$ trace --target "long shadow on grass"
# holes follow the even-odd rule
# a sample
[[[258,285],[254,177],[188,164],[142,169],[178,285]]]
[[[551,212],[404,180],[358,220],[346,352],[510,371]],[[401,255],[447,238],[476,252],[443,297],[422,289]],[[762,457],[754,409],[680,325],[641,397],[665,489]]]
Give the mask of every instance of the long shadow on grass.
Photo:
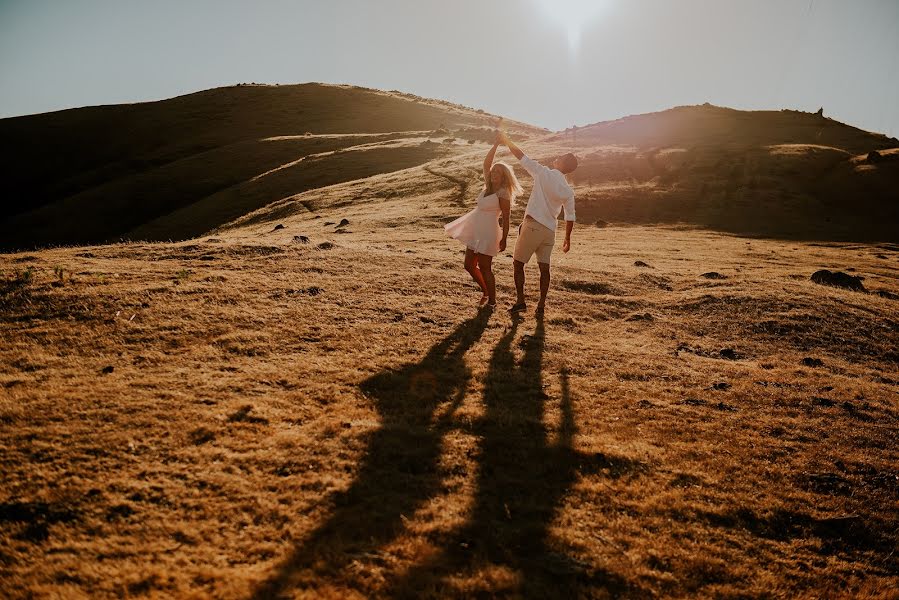
[[[483,438],[475,501],[467,524],[440,541],[443,550],[393,582],[389,595],[400,597],[446,596],[454,592],[446,587],[451,576],[470,580],[454,593],[475,596],[495,594],[534,597],[577,597],[578,590],[607,591],[614,596],[627,588],[620,577],[577,560],[566,554],[552,538],[550,526],[563,499],[582,470],[593,470],[596,457],[579,454],[572,448],[576,430],[567,371],[561,370],[560,416],[554,434],[550,436],[544,421],[545,403],[548,398],[543,388],[544,323],[538,320],[534,334],[522,336],[519,346],[524,350],[517,365],[513,345],[521,321],[516,319],[499,341],[493,352],[484,384],[485,415],[476,432]]]
[[[404,516],[412,514],[439,489],[440,479],[437,470],[443,434],[449,427],[448,419],[434,423],[435,410],[447,402],[453,403],[450,411],[462,401],[470,375],[462,357],[486,330],[488,313],[481,313],[459,325],[451,334],[430,349],[420,362],[395,370],[387,370],[368,379],[361,386],[364,393],[375,402],[382,424],[370,437],[366,456],[352,485],[334,499],[335,510],[328,520],[295,549],[270,578],[258,587],[254,594],[257,599],[279,597],[293,584],[308,584],[330,575],[336,575],[358,557],[370,556],[391,540],[402,527]]]

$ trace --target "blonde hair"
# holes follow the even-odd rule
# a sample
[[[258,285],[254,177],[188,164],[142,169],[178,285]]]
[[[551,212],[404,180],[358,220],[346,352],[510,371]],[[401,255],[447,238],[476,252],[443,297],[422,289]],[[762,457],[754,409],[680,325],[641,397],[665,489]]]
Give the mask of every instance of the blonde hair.
[[[510,203],[514,205],[515,199],[518,195],[522,194],[523,190],[511,166],[504,162],[498,161],[491,168],[491,173],[493,167],[500,167],[503,172],[503,181],[502,188],[506,190],[509,196]],[[489,172],[485,185],[485,195],[491,194],[499,190],[493,190],[493,185]]]

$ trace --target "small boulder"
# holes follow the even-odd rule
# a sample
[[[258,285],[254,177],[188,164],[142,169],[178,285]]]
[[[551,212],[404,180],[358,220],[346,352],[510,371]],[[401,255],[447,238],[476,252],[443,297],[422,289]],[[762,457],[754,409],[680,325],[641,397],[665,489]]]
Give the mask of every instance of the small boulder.
[[[811,275],[811,281],[818,284],[844,288],[856,291],[865,291],[862,281],[863,278],[859,276],[854,276],[841,272],[832,272],[828,270],[819,270]]]
[[[723,280],[728,278],[720,273],[715,272],[702,273],[701,277],[708,279],[715,280]]]
[[[823,107],[821,107],[817,110],[815,114],[818,116],[823,117]]]
[[[819,367],[823,366],[823,362],[821,359],[810,357],[804,357],[801,361],[803,365],[810,367]]]
[[[348,219],[344,218],[337,224],[337,228],[342,227],[349,225],[350,223]]]
[[[604,220],[598,220],[593,224],[598,228],[604,228],[608,226],[608,222]]]
[[[298,235],[293,237],[293,240],[295,243],[308,244],[310,240],[307,236],[303,235]]]
[[[328,250],[334,248],[334,244],[330,242],[323,242],[317,245],[317,247],[322,250]]]
[[[883,157],[878,151],[874,150],[869,152],[866,157],[866,163],[873,164],[878,163],[883,161]]]
[[[277,224],[273,229],[272,231],[275,231],[284,229],[286,227],[282,224]]]
[[[109,374],[113,372],[114,372],[114,368],[111,364],[107,366],[103,367],[101,371],[104,374]]]
[[[720,350],[719,354],[721,358],[728,360],[736,360],[740,357],[735,350],[731,348],[725,348]]]
[[[647,268],[652,268],[649,264],[641,260],[638,260],[634,262],[634,266],[636,267]]]

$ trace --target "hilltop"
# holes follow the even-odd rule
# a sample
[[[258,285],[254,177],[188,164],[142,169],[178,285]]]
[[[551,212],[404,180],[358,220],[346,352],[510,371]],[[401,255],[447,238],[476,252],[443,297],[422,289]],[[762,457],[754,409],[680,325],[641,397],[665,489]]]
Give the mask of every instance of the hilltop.
[[[687,223],[733,233],[794,239],[861,241],[898,241],[899,230],[893,225],[899,221],[899,140],[857,129],[816,113],[793,111],[742,111],[709,105],[680,107],[652,114],[639,115],[570,130],[550,137],[550,141],[578,148],[586,156],[574,178],[579,187],[579,203],[586,219],[636,223]]]
[[[189,238],[298,191],[409,167],[465,150],[469,140],[488,139],[493,116],[470,108],[397,92],[386,92],[351,86],[304,84],[279,86],[243,85],[209,90],[162,101],[125,105],[91,107],[0,120],[0,136],[3,140],[0,169],[6,193],[0,211],[0,248],[105,242],[128,238],[165,240]],[[511,121],[511,131],[537,133],[542,130]],[[457,143],[428,143],[434,136],[441,141],[459,135]]]

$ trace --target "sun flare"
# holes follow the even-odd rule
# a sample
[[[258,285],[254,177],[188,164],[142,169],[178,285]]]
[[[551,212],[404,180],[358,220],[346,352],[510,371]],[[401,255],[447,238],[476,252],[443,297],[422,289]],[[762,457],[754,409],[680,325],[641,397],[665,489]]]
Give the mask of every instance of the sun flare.
[[[607,2],[600,0],[536,0],[543,13],[558,25],[565,29],[570,51],[576,52],[580,44],[583,28],[597,19],[607,6]]]

